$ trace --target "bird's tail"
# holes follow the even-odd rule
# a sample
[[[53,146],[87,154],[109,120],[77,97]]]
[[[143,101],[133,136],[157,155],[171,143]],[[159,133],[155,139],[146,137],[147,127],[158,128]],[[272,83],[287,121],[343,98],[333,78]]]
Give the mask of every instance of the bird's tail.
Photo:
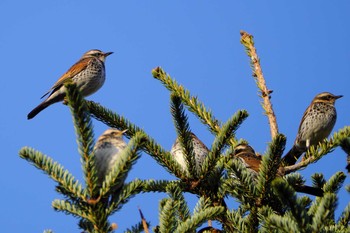
[[[33,118],[43,110],[52,104],[56,103],[63,100],[65,95],[64,91],[62,94],[58,89],[57,91],[51,94],[50,95],[48,98],[41,103],[28,114],[27,117],[28,120]]]
[[[39,113],[50,105],[51,103],[45,100],[46,101],[44,101],[32,110],[27,116],[27,118],[28,120],[33,118]]]
[[[287,154],[283,157],[282,162],[283,166],[287,166],[294,165],[303,153],[304,151],[294,145]]]

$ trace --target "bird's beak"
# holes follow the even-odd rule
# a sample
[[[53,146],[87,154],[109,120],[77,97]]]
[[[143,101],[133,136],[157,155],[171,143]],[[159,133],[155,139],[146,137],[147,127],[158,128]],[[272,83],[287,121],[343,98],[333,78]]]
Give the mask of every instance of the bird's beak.
[[[104,52],[104,57],[106,57],[114,53],[112,52],[106,52],[105,54]]]
[[[334,99],[338,99],[342,97],[343,97],[343,95],[339,95],[334,97],[336,98]]]

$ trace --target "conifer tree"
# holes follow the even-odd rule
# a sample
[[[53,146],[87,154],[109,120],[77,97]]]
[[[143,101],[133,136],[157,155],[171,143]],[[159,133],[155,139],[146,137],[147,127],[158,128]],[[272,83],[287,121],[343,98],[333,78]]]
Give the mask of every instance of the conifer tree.
[[[151,227],[154,232],[164,233],[169,232],[273,232],[350,232],[350,201],[339,218],[335,220],[335,212],[339,198],[338,191],[342,188],[346,175],[342,172],[338,172],[326,181],[321,173],[316,173],[310,178],[305,178],[297,171],[319,160],[339,146],[349,155],[350,151],[350,126],[345,126],[316,146],[311,146],[300,162],[290,166],[283,167],[281,161],[285,149],[286,137],[278,131],[277,121],[271,103],[271,91],[267,88],[253,40],[252,36],[245,32],[241,32],[241,42],[244,46],[250,59],[253,72],[262,100],[262,105],[268,118],[271,131],[271,140],[264,155],[262,155],[259,170],[253,173],[235,154],[235,148],[242,143],[249,144],[246,140],[237,138],[235,133],[240,127],[244,127],[244,120],[249,116],[246,110],[238,110],[227,120],[222,122],[196,97],[191,95],[190,91],[170,77],[162,68],[158,67],[152,70],[153,77],[161,82],[169,91],[170,107],[176,131],[184,151],[188,172],[184,172],[171,154],[140,128],[118,113],[92,101],[84,100],[75,86],[70,83],[65,84],[67,89],[66,98],[72,113],[85,182],[80,182],[58,162],[39,151],[26,146],[20,150],[19,156],[41,170],[57,183],[56,190],[63,197],[52,202],[54,210],[79,218],[78,226],[85,232],[114,232],[117,224],[109,222],[109,217],[117,211],[123,211],[124,204],[142,192],[166,192],[167,197],[159,201],[159,222],[151,226],[140,210],[141,220],[124,232],[149,232]],[[130,140],[112,171],[107,176],[101,188],[96,185],[97,178],[93,152],[94,142],[94,132],[91,117],[111,127],[122,130],[127,129],[125,134]],[[119,183],[123,175],[130,172],[141,153],[148,154],[167,171],[178,178],[173,180],[143,180],[135,179],[123,185],[117,193],[111,189]],[[207,156],[202,163],[199,172],[195,168],[196,161],[191,140],[191,130],[187,114],[193,114],[215,137]],[[195,208],[191,211],[183,193],[190,193],[198,197]],[[227,206],[227,202],[236,202],[240,205],[233,210]],[[306,179],[312,179],[313,187],[305,186]],[[111,200],[107,206],[103,201],[106,197]],[[210,222],[216,221],[215,228]],[[350,192],[350,185],[345,188]],[[48,229],[44,232],[54,232]]]

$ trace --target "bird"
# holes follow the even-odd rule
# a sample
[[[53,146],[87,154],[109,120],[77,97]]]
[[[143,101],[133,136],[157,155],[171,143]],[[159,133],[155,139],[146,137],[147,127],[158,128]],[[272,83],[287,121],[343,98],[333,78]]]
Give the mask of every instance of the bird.
[[[260,170],[260,166],[262,161],[262,156],[254,151],[254,149],[249,145],[245,143],[239,143],[234,149],[234,156],[238,157],[242,162],[246,168],[256,176],[257,176]],[[284,175],[283,168],[281,167],[280,166],[277,172],[277,176],[281,177],[282,176]]]
[[[196,163],[195,165],[197,173],[198,174],[200,173],[203,161],[208,156],[209,152],[209,150],[201,140],[193,133],[191,133],[192,144],[193,146],[193,151],[195,155],[195,159]],[[183,152],[183,148],[180,142],[179,138],[177,138],[172,146],[170,153],[175,159],[181,167],[184,172],[185,172],[187,176],[189,173],[185,156]]]
[[[261,159],[261,155],[255,153],[254,149],[250,146],[248,144],[242,143],[240,144],[238,144],[234,149],[234,156],[238,157],[244,165],[249,170],[254,174],[255,174],[256,176],[259,171],[260,166],[262,158]]]
[[[51,88],[49,91],[44,94],[41,98],[48,96],[45,100],[32,110],[27,116],[28,120],[33,118],[44,109],[53,104],[64,100],[66,88],[65,88],[64,84],[68,82],[73,82],[79,89],[81,93],[84,97],[88,96],[94,93],[101,88],[105,81],[105,58],[114,52],[107,52],[105,53],[97,49],[92,49],[83,54],[79,61],[74,64],[67,72],[63,74]]]
[[[253,174],[255,178],[257,177],[260,170],[260,166],[262,161],[262,157],[260,154],[256,153],[252,147],[247,144],[243,143],[237,145],[234,149],[234,156],[238,157],[249,171]],[[324,191],[320,188],[314,187],[312,187],[302,184],[293,184],[293,188],[298,192],[304,193],[316,196],[323,196]],[[280,178],[284,176],[285,174],[284,167],[280,166],[277,171],[276,176]],[[232,175],[233,178],[235,178],[235,175]]]
[[[336,122],[337,114],[335,107],[335,101],[344,96],[340,95],[334,95],[328,92],[322,92],[314,97],[311,103],[306,110],[301,120],[296,138],[293,146],[290,150],[284,157],[281,162],[286,166],[292,165],[296,163],[296,162],[303,153],[307,151],[310,146],[314,146],[329,136]]]
[[[127,145],[123,139],[123,135],[127,130],[121,131],[117,129],[111,128],[105,131],[98,139],[95,145],[93,150],[95,159],[95,166],[97,174],[97,187],[102,187],[103,182],[108,174],[112,171],[120,155]],[[121,188],[126,178],[126,175],[116,186],[112,188],[112,191],[115,191]]]

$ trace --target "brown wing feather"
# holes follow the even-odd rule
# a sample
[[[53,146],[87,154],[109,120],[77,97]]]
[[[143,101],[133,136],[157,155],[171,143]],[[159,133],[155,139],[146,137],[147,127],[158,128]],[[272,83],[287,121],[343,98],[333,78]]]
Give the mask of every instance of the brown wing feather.
[[[45,97],[47,95],[62,86],[65,82],[73,77],[85,69],[88,65],[91,60],[91,58],[85,58],[81,59],[70,68],[67,72],[63,74],[51,88],[49,91],[44,94],[41,98]]]
[[[302,135],[300,134],[301,130],[301,128],[308,112],[309,112],[311,107],[312,107],[312,105],[311,103],[305,111],[299,125],[298,132],[297,136],[295,140],[295,145],[296,143]]]
[[[248,166],[248,168],[250,168],[255,171],[258,172],[259,172],[259,168],[260,168],[261,161],[258,157],[254,157],[246,156],[246,158],[245,158],[247,162]]]

